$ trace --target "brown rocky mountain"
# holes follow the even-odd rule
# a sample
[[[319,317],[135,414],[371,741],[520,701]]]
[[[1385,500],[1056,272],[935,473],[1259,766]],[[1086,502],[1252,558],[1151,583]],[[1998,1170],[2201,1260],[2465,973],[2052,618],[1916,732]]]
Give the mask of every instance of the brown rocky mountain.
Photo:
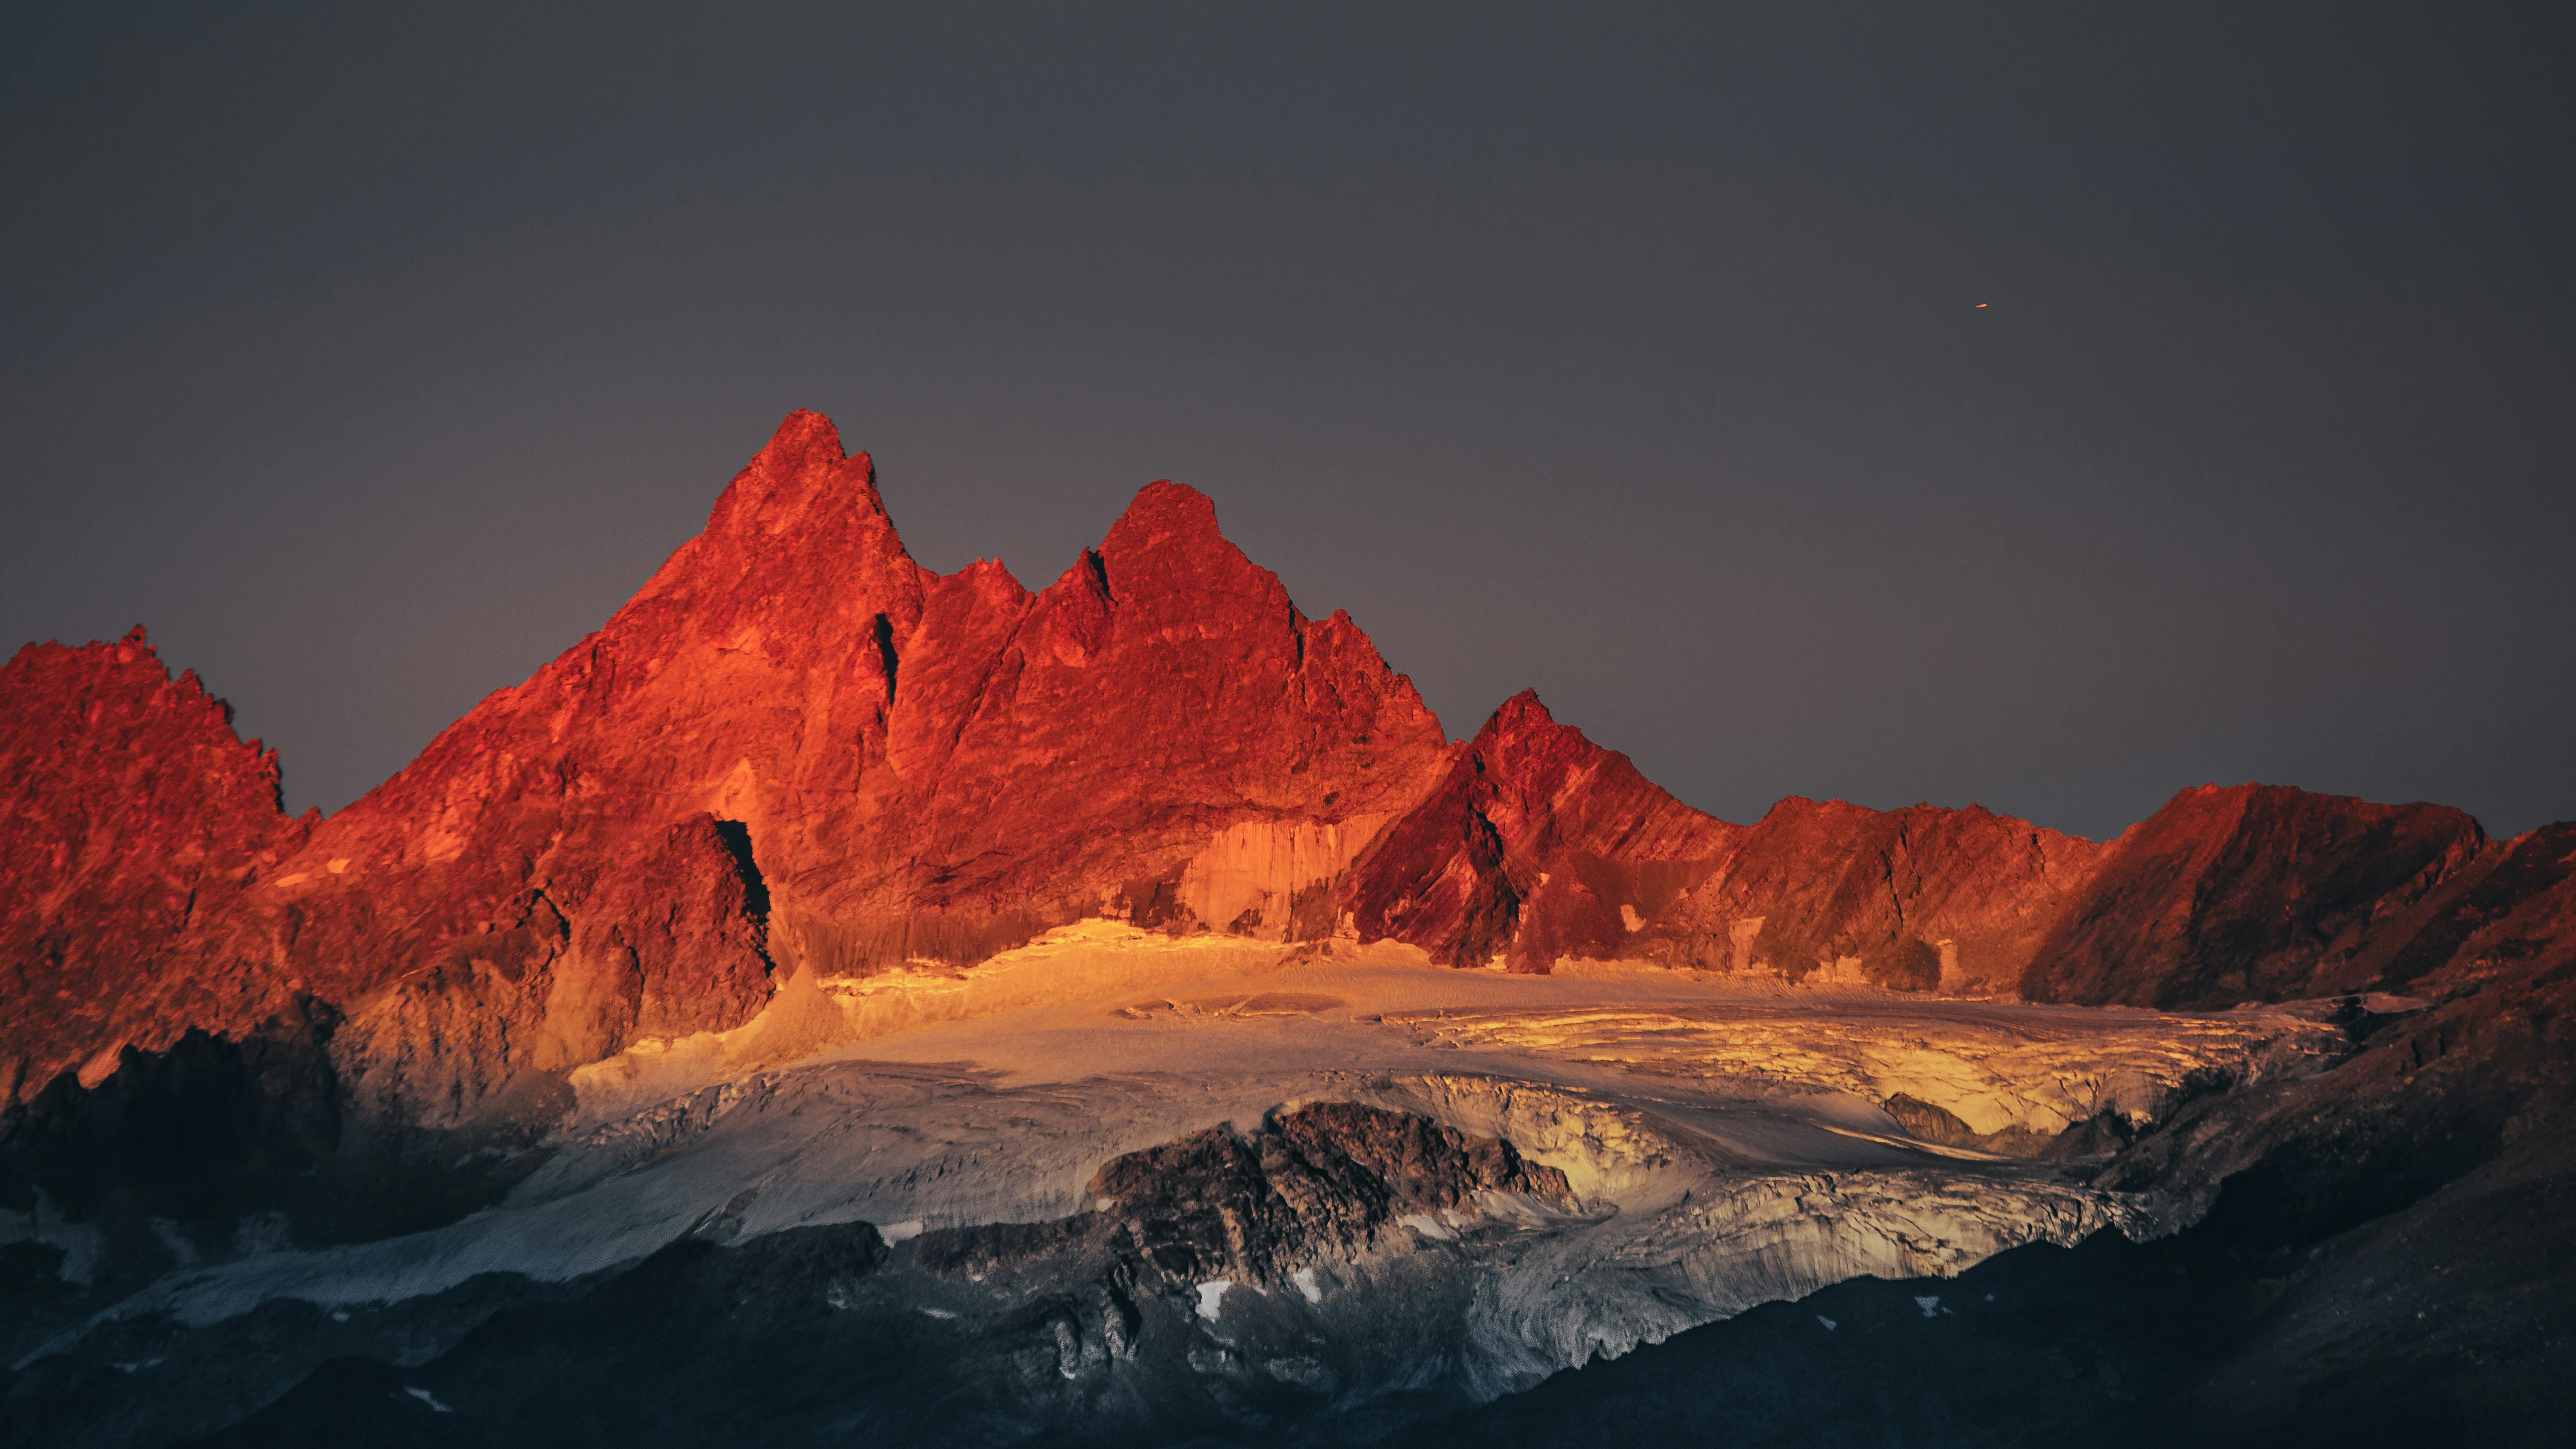
[[[0,1075],[23,1102],[69,1071],[95,1084],[131,1051],[162,1052],[192,1028],[228,1038],[319,1008],[342,1091],[359,1108],[444,1128],[547,1110],[566,1071],[644,1039],[741,1026],[796,972],[857,976],[914,961],[963,968],[1062,924],[1101,915],[1167,931],[1410,942],[1444,963],[1543,971],[1565,957],[1641,956],[1691,968],[2088,1002],[2203,1007],[2394,987],[2457,965],[2555,882],[2522,841],[2493,843],[2462,813],[2251,786],[2191,790],[2103,846],[1985,812],[1786,800],[1749,828],[1691,810],[1523,694],[1458,745],[1344,614],[1314,621],[1222,535],[1205,496],[1157,482],[1055,582],[1032,594],[996,562],[936,576],[905,554],[864,455],[847,455],[829,420],[798,412],[721,495],[706,526],[606,625],[522,684],[487,698],[390,781],[326,821],[281,815],[275,758],[239,741],[191,675],[172,682],[139,634],[115,645],[29,646],[0,675]]]
[[[2475,821],[2461,811],[2430,805],[2380,805],[2284,788],[2249,786],[2187,790],[2108,847],[2080,904],[2059,917],[2037,949],[2024,989],[2038,999],[2190,1008],[2330,994],[2375,985],[2374,955],[2411,924],[2410,910],[2487,855],[2490,843]]]

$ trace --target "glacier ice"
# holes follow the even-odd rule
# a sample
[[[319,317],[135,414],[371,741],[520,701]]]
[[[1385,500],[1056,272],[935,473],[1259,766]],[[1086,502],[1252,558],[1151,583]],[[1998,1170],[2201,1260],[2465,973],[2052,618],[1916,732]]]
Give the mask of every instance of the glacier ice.
[[[2292,1012],[2185,1016],[1908,997],[1864,990],[1777,992],[1644,965],[1543,978],[1433,969],[1395,949],[1308,951],[1241,941],[1188,944],[1088,922],[966,975],[803,983],[772,1010],[801,1014],[793,1034],[759,1021],[724,1036],[658,1043],[574,1075],[581,1098],[544,1164],[501,1203],[431,1232],[322,1250],[267,1250],[170,1274],[109,1312],[208,1326],[281,1298],[335,1308],[416,1300],[494,1273],[559,1284],[634,1262],[685,1236],[738,1245],[789,1229],[868,1222],[891,1248],[946,1228],[1066,1220],[1116,1206],[1084,1190],[1101,1163],[1228,1122],[1247,1128],[1295,1104],[1342,1100],[1410,1114],[1512,1146],[1566,1176],[1574,1209],[1495,1191],[1437,1217],[1422,1211],[1357,1261],[1303,1269],[1238,1331],[1224,1278],[1197,1284],[1195,1316],[1207,1331],[1252,1332],[1293,1308],[1317,1331],[1387,1332],[1408,1313],[1441,1335],[1437,1366],[1408,1369],[1485,1398],[1708,1321],[1857,1276],[1949,1276],[2023,1242],[2071,1243],[2107,1226],[2141,1237],[2178,1226],[2176,1204],[2077,1186],[2046,1164],[1914,1141],[1880,1106],[1899,1090],[1952,1112],[1976,1130],[2054,1130],[2103,1110],[2152,1117],[2186,1083],[2297,1071],[2316,1051],[2314,1025]],[[1301,1352],[1274,1354],[1283,1381],[1322,1381]],[[960,1305],[924,1300],[920,1313],[952,1320]]]

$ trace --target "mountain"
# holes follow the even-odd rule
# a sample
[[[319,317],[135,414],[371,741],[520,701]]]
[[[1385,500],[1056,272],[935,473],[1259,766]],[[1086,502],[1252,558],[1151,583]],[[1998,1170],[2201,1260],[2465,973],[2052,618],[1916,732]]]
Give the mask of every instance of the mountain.
[[[132,1050],[162,1052],[192,1029],[230,1040],[320,1002],[343,1096],[360,1113],[444,1130],[546,1120],[568,1071],[647,1041],[743,1026],[799,973],[846,979],[913,963],[962,968],[1084,917],[1264,939],[1402,941],[1445,963],[1543,972],[1565,957],[1639,957],[1697,969],[2096,1003],[2210,1007],[2402,984],[2456,927],[2433,903],[2471,877],[2510,893],[2499,846],[2462,813],[2255,786],[2192,789],[2107,846],[1971,808],[1885,811],[1792,798],[1749,827],[1693,811],[1523,693],[1456,745],[1346,614],[1315,621],[1222,534],[1206,496],[1157,482],[1053,583],[1033,594],[993,561],[937,576],[904,552],[865,454],[848,454],[829,419],[797,412],[722,493],[707,522],[609,622],[520,685],[487,697],[396,776],[328,820],[281,815],[275,757],[240,741],[191,675],[172,683],[139,632],[114,645],[29,645],[5,669],[6,912],[0,929],[0,1071],[23,1103],[68,1071],[94,1087]]]
[[[394,1420],[450,1392],[520,1438],[598,1411],[562,1385],[608,1383],[641,1301],[679,1291],[738,1316],[653,1329],[673,1374],[627,1416],[675,1443],[663,1400],[729,1414],[718,1388],[775,1352],[911,1354],[865,1382],[945,1443],[1039,1422],[1218,1439],[1373,1385],[1368,1435],[1635,1346],[1614,1412],[1576,1375],[1529,1401],[1572,1423],[1637,1409],[1700,1426],[1703,1360],[1809,1361],[1797,1317],[1693,1326],[1855,1276],[1949,1273],[2010,1247],[1991,1282],[2048,1281],[2061,1318],[2086,1291],[2161,1295],[2116,1357],[2178,1415],[2260,1397],[2267,1424],[2368,1422],[2313,1409],[2419,1383],[2465,1394],[2518,1343],[2563,1344],[2550,1286],[2575,1279],[2541,1208],[2576,1190],[2561,1149],[2576,1113],[2576,825],[2493,841],[2465,813],[2255,785],[2191,787],[2111,842],[2091,842],[1982,810],[1785,799],[1749,826],[1696,811],[1524,692],[1456,742],[1345,614],[1314,620],[1222,534],[1208,497],[1159,481],[1040,591],[991,561],[939,576],[904,551],[866,458],[818,414],[794,413],[720,495],[705,527],[593,635],[456,721],[398,775],[330,818],[281,811],[278,761],[146,641],[26,646],[0,672],[0,1335],[0,1397],[49,1443],[114,1443],[110,1409],[207,1427]],[[2024,1328],[1928,1358],[1857,1288],[1851,1370],[1990,1386]],[[1028,1039],[937,1038],[929,1061],[815,1066],[828,1047],[1025,1007]],[[2410,1317],[2454,1269],[2491,1296],[2437,1364]],[[2088,1388],[2049,1398],[2058,1425],[2166,1426]],[[2103,1225],[2189,1229],[2166,1245],[2048,1258]],[[979,1418],[953,1419],[908,1391],[957,1367]],[[851,1404],[829,1395],[778,1405],[785,1420],[838,1424]],[[1502,1408],[1464,1428],[1488,1440],[1556,1421]],[[1457,1337],[1451,1368],[1416,1382],[1424,1333]],[[256,1309],[265,1338],[255,1366],[219,1325]],[[166,1348],[189,1363],[146,1394],[126,1379]],[[419,1343],[440,1344],[433,1387],[402,1381]],[[905,1208],[866,1230],[854,1187]]]
[[[268,983],[211,969],[205,960],[208,924],[235,914],[250,882],[296,851],[317,822],[282,814],[278,756],[234,735],[229,706],[208,696],[193,671],[172,680],[139,628],[113,644],[26,646],[0,673],[0,942],[1,1077],[11,1101],[31,1095],[59,1072],[75,1069],[92,1086],[116,1066],[117,1048],[139,1022],[235,1026],[265,1013]]]

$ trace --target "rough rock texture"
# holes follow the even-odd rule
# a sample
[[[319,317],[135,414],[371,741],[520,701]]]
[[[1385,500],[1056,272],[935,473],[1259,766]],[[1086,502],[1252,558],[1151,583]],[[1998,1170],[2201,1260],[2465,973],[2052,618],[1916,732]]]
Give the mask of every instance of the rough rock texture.
[[[2408,998],[2356,998],[2350,1026],[2362,1049],[2332,1072],[2289,1082],[2183,1116],[2118,1166],[2113,1180],[2197,1181],[2211,1191],[2231,1177],[2252,1172],[2267,1183],[2240,1195],[2240,1208],[2339,1229],[2404,1206],[2480,1163],[2538,1137],[2565,1131],[2576,1116],[2576,823],[2526,833],[2413,914],[2442,963],[2405,979]],[[2416,942],[2394,953],[2402,961]]]
[[[1325,1102],[1282,1110],[1248,1135],[1225,1125],[1105,1162],[1086,1188],[1096,1213],[1048,1224],[986,1226],[942,1231],[924,1240],[922,1262],[935,1271],[976,1279],[1072,1241],[1101,1237],[1130,1268],[1128,1279],[1185,1299],[1200,1283],[1217,1280],[1291,1291],[1293,1273],[1327,1255],[1354,1256],[1410,1214],[1480,1216],[1478,1194],[1507,1192],[1568,1214],[1578,1206],[1562,1171],[1523,1159],[1509,1141],[1466,1135],[1419,1116],[1349,1103]]]
[[[2381,805],[2276,786],[2189,789],[2111,844],[2083,897],[2069,906],[2040,943],[2023,988],[2033,999],[2181,1007],[2221,1007],[2239,1002],[2329,994],[2370,984],[2354,966],[2369,960],[2403,915],[2480,857],[2488,842],[2478,823],[2461,811],[2430,805]]]
[[[2563,1444],[2576,1434],[2576,1404],[2564,1387],[2576,1364],[2576,1247],[2565,1227],[2576,1198],[2576,826],[2556,825],[2492,848],[2385,930],[2351,967],[2420,992],[2414,1001],[2352,1002],[2350,1056],[2329,1070],[2204,1099],[2094,1172],[2100,1186],[2198,1189],[2215,1200],[2208,1216],[2183,1234],[2144,1244],[2102,1234],[2072,1251],[2039,1244],[2000,1255],[1953,1280],[1845,1282],[1799,1302],[1767,1305],[1412,1434],[1424,1444],[1557,1444],[1609,1421],[1654,1441],[1815,1442],[2339,1445]],[[1868,1391],[1818,1395],[1820,1381]]]
[[[1627,953],[1629,936],[1700,878],[1739,829],[1687,806],[1644,778],[1624,755],[1593,745],[1578,730],[1556,723],[1533,692],[1524,692],[1505,703],[1459,753],[1431,791],[1368,846],[1339,892],[1341,905],[1363,942],[1391,937],[1417,945],[1452,965],[1482,965],[1499,956],[1514,970],[1541,971],[1563,957],[1614,958]]]
[[[80,1446],[125,1443],[800,1444],[846,1441],[857,1424],[880,1442],[934,1445],[1240,1443],[1292,1428],[1332,1428],[1461,1401],[1425,1355],[1458,1352],[1456,1319],[1475,1252],[1508,1252],[1529,1238],[1526,1216],[1488,1217],[1479,1205],[1498,1192],[1552,1208],[1572,1206],[1561,1174],[1522,1160],[1508,1142],[1458,1133],[1414,1115],[1331,1101],[1280,1111],[1249,1134],[1219,1128],[1110,1160],[1090,1187],[1113,1204],[1054,1221],[881,1233],[864,1222],[790,1228],[729,1241],[702,1231],[635,1261],[562,1285],[492,1275],[402,1312],[362,1307],[324,1329],[317,1307],[280,1303],[231,1333],[155,1344],[147,1391],[108,1364],[86,1373],[57,1358],[31,1376],[48,1392],[0,1399],[28,1443]],[[308,1335],[338,1335],[341,1356],[321,1358]],[[257,1334],[257,1366],[226,1356]]]
[[[1032,594],[996,562],[934,576],[905,554],[863,456],[847,454],[828,419],[795,413],[723,493],[707,523],[606,625],[520,685],[488,697],[389,782],[324,822],[279,813],[275,758],[240,742],[192,677],[172,682],[143,642],[24,649],[0,677],[0,1081],[21,1104],[75,1070],[86,1086],[196,1029],[238,1041],[283,1019],[329,1019],[334,1082],[360,1116],[440,1130],[513,1130],[550,1119],[569,1070],[643,1041],[743,1026],[795,972],[846,978],[910,962],[964,967],[1085,916],[1271,940],[1399,939],[1447,963],[1542,971],[1565,959],[1643,956],[1693,968],[2083,1002],[2205,1007],[2403,984],[2439,969],[2537,888],[2528,852],[2488,842],[2464,814],[2254,786],[2192,790],[2104,847],[1981,811],[1786,800],[1751,828],[1693,811],[1522,694],[1458,745],[1344,614],[1314,621],[1222,535],[1205,496],[1157,482],[1053,584]]]
[[[1882,813],[1840,801],[1817,802],[1793,796],[1736,839],[1712,872],[1657,921],[1641,942],[1642,954],[1700,968],[1865,981],[1901,989],[2010,990],[2018,983],[2044,931],[2088,879],[2101,847],[1975,807],[1954,810],[1922,805]]]
[[[204,925],[234,909],[252,876],[301,843],[314,821],[291,821],[281,812],[277,756],[233,733],[230,706],[206,694],[193,671],[172,680],[139,627],[117,643],[27,645],[0,672],[0,1090],[0,1103],[31,1095],[59,1072],[83,1066],[92,1085],[114,1067],[123,1041],[138,1035],[158,1047],[196,1023],[231,1026],[258,1020],[283,1004],[264,981],[206,968]]]
[[[708,522],[607,625],[526,681],[484,700],[389,782],[318,826],[278,817],[274,760],[236,743],[191,680],[170,687],[136,645],[30,649],[10,668],[12,841],[1,1057],[22,1099],[63,1071],[127,1043],[159,1051],[192,1026],[237,1037],[308,992],[344,1014],[332,1047],[354,1101],[439,1128],[544,1115],[565,1070],[649,1037],[740,1026],[766,1003],[782,970],[848,974],[912,960],[967,964],[1088,914],[1285,937],[1301,890],[1316,917],[1324,883],[1448,758],[1436,720],[1344,615],[1314,622],[1222,536],[1204,496],[1166,483],[1147,487],[1102,544],[1036,595],[991,563],[940,578],[905,555],[862,455],[846,455],[829,420],[799,412],[724,493]]]

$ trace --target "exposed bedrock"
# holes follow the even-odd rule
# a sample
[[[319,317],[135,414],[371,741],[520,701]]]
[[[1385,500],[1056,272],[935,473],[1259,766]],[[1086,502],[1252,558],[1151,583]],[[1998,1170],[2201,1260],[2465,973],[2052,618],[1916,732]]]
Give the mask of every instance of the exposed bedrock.
[[[1524,694],[1456,744],[1346,615],[1311,620],[1220,532],[1208,498],[1168,482],[1145,487],[1100,544],[1035,593],[991,561],[935,576],[904,552],[864,454],[848,454],[828,419],[794,413],[717,501],[706,526],[600,629],[518,686],[493,693],[388,782],[326,821],[280,814],[275,758],[233,736],[224,705],[164,669],[144,641],[25,648],[0,675],[0,1080],[25,1104],[67,1073],[95,1088],[134,1050],[162,1053],[193,1029],[239,1041],[309,997],[338,1019],[328,1047],[350,1119],[506,1140],[559,1105],[567,1073],[643,1043],[743,1027],[792,980],[971,965],[1086,917],[1260,941],[1395,940],[1449,964],[1544,972],[1568,960],[1626,958],[1811,983],[2193,1008],[2392,989],[2472,958],[2552,877],[2547,834],[2491,843],[2465,815],[2256,786],[2195,788],[2106,846],[1981,811],[1786,800],[1750,827],[1719,821],[1678,801]]]
[[[2418,908],[2502,859],[2473,819],[2460,811],[2432,805],[2381,805],[2278,787],[2188,789],[2104,850],[2087,888],[2055,916],[2024,974],[2024,990],[2035,999],[2200,1008],[2331,994],[2385,984],[2387,957],[2429,925]]]
[[[1467,1136],[1422,1117],[1349,1103],[1321,1103],[1281,1110],[1249,1135],[1223,1125],[1164,1146],[1119,1157],[1104,1165],[1085,1188],[1094,1213],[1057,1224],[963,1228],[933,1234],[922,1241],[921,1262],[935,1271],[978,1277],[1078,1241],[1096,1238],[1119,1259],[1128,1278],[1183,1297],[1214,1280],[1262,1290],[1295,1291],[1294,1275],[1328,1255],[1354,1256],[1373,1246],[1405,1216],[1484,1218],[1502,1194],[1502,1210],[1519,1214],[1574,1213],[1579,1207],[1562,1170],[1525,1161],[1507,1140]]]
[[[0,787],[7,791],[0,1062],[21,1099],[88,1061],[95,1082],[126,1044],[157,1051],[192,1027],[237,1037],[307,990],[347,1016],[348,1080],[426,1122],[468,1124],[528,1078],[613,1053],[637,1035],[728,1029],[756,1014],[784,972],[856,973],[913,960],[968,964],[1085,915],[1284,938],[1301,904],[1318,934],[1332,929],[1319,887],[1448,760],[1436,720],[1345,616],[1312,621],[1219,533],[1207,498],[1158,483],[1053,585],[1032,595],[995,563],[936,577],[903,553],[863,455],[846,456],[829,421],[799,412],[725,492],[707,523],[608,624],[525,682],[487,698],[395,778],[325,822],[287,822],[276,814],[274,760],[238,743],[191,679],[172,686],[142,645],[29,648],[9,667]]]
[[[237,914],[252,882],[298,848],[316,823],[281,813],[278,756],[234,734],[229,706],[207,694],[192,671],[173,680],[138,628],[117,643],[27,645],[0,672],[0,1044],[0,1081],[10,1102],[30,1098],[69,1070],[93,1086],[116,1066],[118,1047],[136,1036],[147,1049],[168,1044],[193,1025],[233,1035],[284,1007],[290,996],[260,963],[229,959],[218,945],[213,924]]]

